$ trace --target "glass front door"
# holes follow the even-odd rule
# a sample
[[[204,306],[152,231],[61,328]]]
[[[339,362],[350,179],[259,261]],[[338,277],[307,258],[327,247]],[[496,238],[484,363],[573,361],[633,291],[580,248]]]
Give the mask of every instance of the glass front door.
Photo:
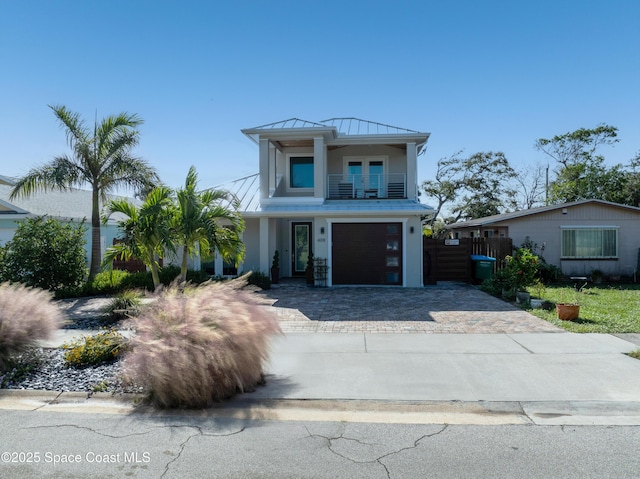
[[[311,250],[311,229],[312,223],[308,222],[302,223],[292,223],[292,275],[297,276],[304,275],[306,270],[307,264]]]

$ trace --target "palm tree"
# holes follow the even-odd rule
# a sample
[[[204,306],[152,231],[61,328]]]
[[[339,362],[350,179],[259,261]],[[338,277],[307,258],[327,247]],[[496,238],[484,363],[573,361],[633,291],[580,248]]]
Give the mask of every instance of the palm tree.
[[[182,257],[180,281],[186,281],[188,255],[193,255],[199,250],[200,254],[206,256],[218,251],[225,260],[240,260],[244,255],[244,245],[241,240],[241,234],[244,229],[244,220],[238,211],[239,201],[229,193],[222,190],[206,190],[201,192],[197,192],[197,174],[195,168],[191,166],[187,175],[184,188],[179,189],[176,194],[177,200],[173,225],[177,242],[182,248]],[[220,223],[225,222],[226,226]]]
[[[108,205],[107,218],[115,213],[123,214],[128,217],[118,222],[123,234],[122,242],[107,248],[103,261],[104,265],[110,265],[114,259],[121,256],[127,259],[133,257],[142,261],[151,269],[154,289],[160,285],[158,258],[163,256],[165,250],[175,251],[171,227],[171,221],[174,214],[173,211],[172,190],[162,185],[152,190],[147,196],[140,208],[124,199],[110,201]]]
[[[148,188],[160,182],[156,171],[143,160],[132,155],[132,149],[139,143],[139,132],[136,128],[144,122],[137,115],[124,113],[104,118],[100,123],[94,122],[93,131],[84,124],[78,113],[72,112],[64,106],[50,106],[62,126],[66,131],[67,141],[72,151],[71,156],[65,155],[55,157],[50,163],[31,170],[17,182],[12,191],[11,198],[30,195],[36,192],[56,189],[63,190],[90,185],[92,192],[92,242],[89,281],[100,271],[100,201],[105,202],[108,194],[118,187],[130,187],[136,189]]]

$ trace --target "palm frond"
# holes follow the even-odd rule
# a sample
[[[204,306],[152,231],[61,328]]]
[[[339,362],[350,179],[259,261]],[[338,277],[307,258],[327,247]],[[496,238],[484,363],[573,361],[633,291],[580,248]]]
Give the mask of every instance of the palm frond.
[[[11,191],[10,199],[21,197],[27,197],[39,191],[60,190],[67,190],[74,186],[81,186],[85,181],[84,173],[73,160],[66,156],[61,156],[56,158],[50,163],[40,167],[32,169],[23,177],[18,180]]]
[[[89,143],[90,137],[90,133],[78,113],[72,112],[64,106],[58,105],[48,105],[52,110],[64,129],[69,147],[75,151],[75,144]]]

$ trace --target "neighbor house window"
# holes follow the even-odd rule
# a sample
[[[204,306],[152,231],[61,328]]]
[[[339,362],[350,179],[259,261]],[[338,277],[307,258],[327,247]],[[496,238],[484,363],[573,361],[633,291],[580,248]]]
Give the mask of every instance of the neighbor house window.
[[[313,157],[297,157],[293,156],[289,158],[289,168],[290,188],[314,188],[314,167],[313,163],[314,159]]]
[[[563,259],[595,259],[618,258],[618,227],[567,227],[561,229],[562,239],[562,246],[561,255]]]

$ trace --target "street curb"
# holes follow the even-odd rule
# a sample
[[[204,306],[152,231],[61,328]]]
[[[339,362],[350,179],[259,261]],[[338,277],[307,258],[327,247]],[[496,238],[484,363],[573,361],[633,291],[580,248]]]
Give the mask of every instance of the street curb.
[[[50,412],[68,412],[90,414],[112,414],[138,416],[196,416],[248,421],[289,421],[418,424],[497,425],[592,426],[596,425],[640,426],[640,402],[572,401],[549,401],[539,402],[505,401],[500,402],[430,401],[331,400],[279,399],[266,400],[240,396],[204,409],[180,409],[164,410],[145,405],[141,394],[125,393],[119,394],[46,391],[36,390],[0,390],[0,410],[12,410]]]

